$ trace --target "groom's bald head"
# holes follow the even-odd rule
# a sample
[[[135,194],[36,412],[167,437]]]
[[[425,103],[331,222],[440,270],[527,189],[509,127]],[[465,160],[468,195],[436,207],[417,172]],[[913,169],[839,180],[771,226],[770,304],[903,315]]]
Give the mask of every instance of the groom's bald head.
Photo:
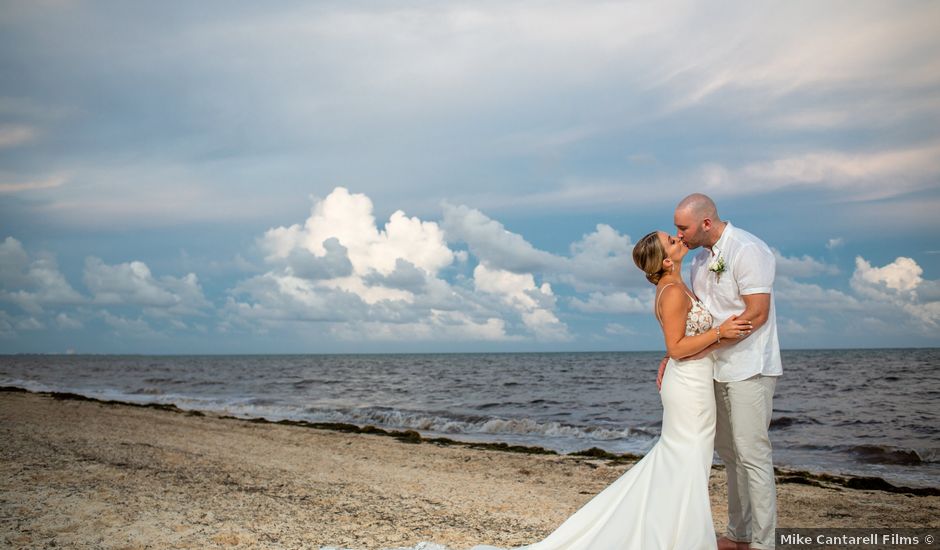
[[[674,215],[674,222],[677,228],[677,235],[691,250],[701,246],[711,246],[718,240],[723,224],[720,219],[714,201],[706,195],[699,193],[695,193],[686,197],[677,205]]]
[[[694,193],[684,198],[676,207],[676,212],[684,211],[692,215],[696,222],[700,223],[707,218],[716,223],[721,221],[718,214],[716,205],[712,199],[706,195],[699,193]]]

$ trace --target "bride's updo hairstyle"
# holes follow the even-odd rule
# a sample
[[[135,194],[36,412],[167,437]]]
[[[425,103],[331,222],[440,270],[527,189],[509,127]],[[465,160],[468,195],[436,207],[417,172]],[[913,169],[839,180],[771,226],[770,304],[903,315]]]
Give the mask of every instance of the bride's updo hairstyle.
[[[659,282],[660,278],[667,272],[662,263],[666,259],[666,255],[658,236],[658,231],[653,231],[645,236],[637,242],[633,249],[633,259],[638,268],[644,272],[648,281],[655,285]]]

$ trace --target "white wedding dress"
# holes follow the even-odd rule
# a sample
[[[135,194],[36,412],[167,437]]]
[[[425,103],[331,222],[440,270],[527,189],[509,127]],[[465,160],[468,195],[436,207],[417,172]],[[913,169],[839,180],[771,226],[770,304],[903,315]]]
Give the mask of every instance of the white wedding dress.
[[[713,550],[717,548],[708,492],[709,475],[712,463],[716,415],[713,382],[713,358],[678,362],[669,359],[660,393],[664,409],[661,437],[648,453],[620,477],[585,504],[543,540],[510,550]],[[686,334],[694,336],[711,328],[712,318],[701,302],[691,296],[692,306],[687,318]],[[419,543],[413,550],[438,550],[447,548],[429,543]],[[507,550],[496,546],[478,545],[469,550]]]
[[[708,492],[708,481],[712,463],[716,415],[713,385],[713,359],[709,357],[698,360],[677,362],[670,359],[665,372],[661,394],[664,409],[661,437],[646,455],[619,478],[583,506],[542,541],[518,548],[528,550],[694,550],[717,548]],[[692,306],[687,317],[686,335],[695,335],[708,330],[712,324],[711,315],[700,301],[691,296]],[[476,546],[471,550],[497,550],[492,546]]]

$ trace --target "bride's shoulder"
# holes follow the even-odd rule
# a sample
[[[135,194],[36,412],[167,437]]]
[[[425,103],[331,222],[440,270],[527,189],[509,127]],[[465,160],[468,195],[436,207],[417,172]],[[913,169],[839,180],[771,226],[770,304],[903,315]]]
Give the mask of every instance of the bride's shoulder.
[[[658,287],[657,289],[658,295],[660,300],[669,302],[678,301],[684,298],[687,298],[687,294],[683,289],[681,284],[675,283],[668,283]]]

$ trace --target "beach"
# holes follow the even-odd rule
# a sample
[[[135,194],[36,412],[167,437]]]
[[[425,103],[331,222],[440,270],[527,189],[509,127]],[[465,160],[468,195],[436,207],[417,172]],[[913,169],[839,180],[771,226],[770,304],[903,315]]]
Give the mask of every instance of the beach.
[[[366,549],[412,546],[426,540],[458,550],[477,544],[512,546],[538,541],[630,467],[631,461],[596,457],[520,452],[425,440],[412,433],[387,434],[323,429],[298,424],[262,422],[184,411],[171,406],[145,406],[103,402],[71,396],[6,390],[0,393],[2,524],[0,545],[13,548],[58,547],[155,548],[306,548],[330,545]],[[852,489],[866,484],[853,479],[781,471],[778,477],[779,527],[940,527],[940,497],[934,491]],[[719,532],[726,516],[724,470],[714,467],[710,487],[715,528]]]

